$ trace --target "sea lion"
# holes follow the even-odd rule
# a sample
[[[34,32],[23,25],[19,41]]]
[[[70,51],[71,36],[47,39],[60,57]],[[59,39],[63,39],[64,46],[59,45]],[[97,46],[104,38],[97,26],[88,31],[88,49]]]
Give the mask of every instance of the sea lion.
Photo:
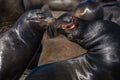
[[[120,45],[120,37],[117,35],[120,34],[120,26],[115,23],[108,20],[103,20],[89,21],[77,18],[77,22],[73,20],[72,19],[70,15],[63,15],[62,17],[66,16],[70,16],[70,19],[72,20],[66,21],[68,20],[63,20],[64,24],[61,24],[61,20],[60,22],[61,26],[57,26],[55,22],[54,28],[60,33],[63,34],[70,40],[80,45],[86,49],[88,50],[88,52],[84,54],[74,58],[60,62],[54,63],[49,64],[40,66],[35,69],[27,76],[25,80],[119,80],[120,78],[120,56],[120,49],[119,51]],[[59,23],[59,22],[60,21],[56,22]]]
[[[50,11],[47,7],[48,6],[45,6],[41,9],[37,9],[29,11],[25,13],[20,17],[12,28],[2,34],[0,34],[0,80],[18,80],[21,75],[24,71],[28,65],[30,61],[34,55],[38,48],[39,44],[41,44],[42,37],[44,32],[49,25],[50,24],[54,21],[54,19]]]
[[[1,0],[0,3],[0,33],[2,33],[10,29],[19,17],[25,12],[26,12],[25,7],[23,0],[8,0],[10,1],[5,0]],[[31,65],[29,66],[30,70],[34,65],[34,62],[33,64],[32,62],[33,65]],[[41,9],[41,7],[44,5],[42,5],[38,8]],[[29,9],[31,10],[34,8]],[[37,65],[36,62],[35,65]]]

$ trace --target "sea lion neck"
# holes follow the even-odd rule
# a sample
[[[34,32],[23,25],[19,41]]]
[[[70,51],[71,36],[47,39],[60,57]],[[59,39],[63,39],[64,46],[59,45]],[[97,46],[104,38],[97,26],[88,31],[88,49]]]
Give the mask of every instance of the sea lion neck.
[[[118,51],[116,50],[119,45],[118,41],[115,41],[119,38],[117,36],[119,28],[117,27],[116,26],[119,26],[114,23],[112,23],[108,21],[103,21],[99,20],[99,21],[89,23],[89,25],[84,28],[80,28],[82,29],[80,30],[82,34],[79,34],[79,40],[78,38],[76,42],[80,44],[83,48],[87,49],[88,51],[94,53],[92,52],[99,53],[97,52],[103,53],[101,52],[106,53],[112,53],[114,50],[114,53]],[[114,27],[115,27],[116,31],[117,32],[113,31],[112,31]],[[116,34],[116,36],[112,35],[115,34]],[[118,30],[116,29],[118,28]]]

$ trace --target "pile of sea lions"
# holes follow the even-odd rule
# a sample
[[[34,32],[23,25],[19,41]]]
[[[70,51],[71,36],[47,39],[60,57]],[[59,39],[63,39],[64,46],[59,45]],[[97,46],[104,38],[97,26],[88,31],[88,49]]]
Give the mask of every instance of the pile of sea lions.
[[[119,70],[120,64],[120,59],[119,55],[120,51],[120,41],[119,43],[120,37],[118,36],[120,33],[119,8],[120,2],[115,0],[105,0],[107,1],[99,0],[75,0],[75,2],[70,0],[54,0],[50,1],[32,0],[23,0],[18,1],[18,2],[14,0],[9,2],[0,0],[0,4],[3,5],[0,10],[1,11],[0,16],[0,20],[1,18],[0,24],[3,24],[5,22],[10,22],[12,27],[6,31],[0,34],[0,80],[19,80],[19,79],[25,70],[29,65],[34,56],[39,52],[39,55],[41,55],[42,47],[42,41],[45,31],[47,31],[47,36],[52,39],[56,38],[57,36],[62,35],[66,37],[70,41],[77,44],[78,46],[83,48],[88,51],[83,54],[78,53],[77,55],[72,58],[68,59],[64,59],[53,61],[48,62],[47,56],[41,60],[47,60],[39,66],[34,68],[28,75],[24,80],[119,80],[120,68]],[[55,19],[50,10],[65,10],[66,7],[68,12],[61,15]],[[12,7],[8,8],[9,3],[14,4]],[[62,7],[61,9],[56,7],[57,5]],[[61,53],[58,51],[56,55]],[[50,51],[49,54],[53,54]],[[53,7],[53,3],[55,4]],[[11,9],[15,8],[15,10]],[[114,10],[113,12],[110,10]],[[6,15],[9,13],[10,15]],[[64,7],[63,5],[64,2]]]

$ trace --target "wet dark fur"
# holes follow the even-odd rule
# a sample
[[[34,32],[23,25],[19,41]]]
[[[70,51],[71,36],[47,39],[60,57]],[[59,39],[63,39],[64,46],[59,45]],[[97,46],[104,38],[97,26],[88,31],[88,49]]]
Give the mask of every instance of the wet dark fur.
[[[37,9],[38,10],[33,10],[25,13],[20,17],[12,28],[4,33],[0,35],[0,80],[18,80],[21,75],[24,71],[32,58],[37,50],[39,45],[40,44],[41,44],[42,37],[45,30],[52,19],[53,19],[51,14],[49,10],[45,7],[44,6],[41,10]],[[45,16],[41,18],[40,16]]]
[[[46,65],[41,66],[33,70],[28,76],[25,80],[49,80],[47,79],[52,80],[119,80],[120,78],[120,56],[120,36],[119,38],[120,32],[120,26],[110,21],[105,20],[91,21],[93,22],[78,19],[78,21],[75,28],[68,30],[62,29],[61,26],[56,26],[56,25],[53,27],[57,28],[58,32],[65,35],[69,40],[73,41],[88,50],[88,52],[83,55],[77,57],[72,59],[66,60],[62,62],[54,63]],[[63,17],[69,16],[67,15],[62,15],[60,19],[64,19]],[[63,20],[64,24],[70,22],[70,19],[69,21]],[[71,15],[67,18],[71,19]],[[60,21],[61,25],[63,24]]]

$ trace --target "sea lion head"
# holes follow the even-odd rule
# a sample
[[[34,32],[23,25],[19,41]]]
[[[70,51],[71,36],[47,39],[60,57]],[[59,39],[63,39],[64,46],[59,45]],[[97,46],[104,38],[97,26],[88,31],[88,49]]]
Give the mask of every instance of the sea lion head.
[[[33,10],[30,12],[29,13],[26,19],[30,24],[31,25],[35,27],[36,29],[41,30],[47,29],[49,25],[53,23],[55,21],[55,17],[54,19],[50,10],[47,5],[44,5],[41,10]]]
[[[94,20],[103,19],[104,15],[104,14],[102,6],[98,3],[94,1],[90,0],[86,0],[84,1],[79,3],[76,7],[73,13],[74,16],[81,19],[88,20]]]
[[[89,21],[84,20],[77,18],[73,17],[72,14],[73,13],[64,13],[64,14],[57,18],[56,22],[50,27],[54,28],[55,31],[66,36],[69,40],[74,41],[72,40],[80,39],[79,35],[80,37],[81,33],[82,35],[81,28],[84,28],[86,25],[87,27],[87,25]],[[79,27],[82,26],[84,27]]]

